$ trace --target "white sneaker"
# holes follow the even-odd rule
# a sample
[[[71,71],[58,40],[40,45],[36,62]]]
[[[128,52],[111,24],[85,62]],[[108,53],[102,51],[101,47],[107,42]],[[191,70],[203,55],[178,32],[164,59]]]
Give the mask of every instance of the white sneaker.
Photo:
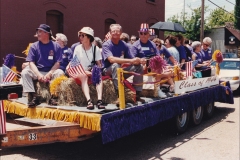
[[[161,98],[166,98],[167,97],[165,93],[161,91],[160,87],[158,90],[158,96]]]

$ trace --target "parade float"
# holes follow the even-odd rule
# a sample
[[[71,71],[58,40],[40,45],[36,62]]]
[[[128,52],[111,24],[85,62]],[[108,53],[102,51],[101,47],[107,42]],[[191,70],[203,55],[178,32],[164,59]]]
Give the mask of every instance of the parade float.
[[[58,142],[68,142],[84,140],[92,137],[97,134],[101,134],[103,144],[111,142],[162,122],[170,119],[174,119],[177,131],[181,133],[185,131],[191,116],[194,124],[197,125],[201,123],[203,115],[210,118],[213,114],[214,108],[214,102],[228,103],[233,104],[233,95],[228,82],[219,82],[218,74],[220,70],[219,65],[209,69],[216,70],[216,74],[213,73],[211,77],[199,78],[195,77],[193,68],[190,64],[190,74],[182,71],[178,64],[171,69],[174,74],[174,93],[169,97],[162,99],[158,97],[157,91],[160,85],[166,83],[167,79],[158,80],[157,77],[161,75],[166,66],[162,63],[154,62],[157,58],[153,59],[150,63],[151,69],[155,72],[150,72],[140,75],[144,77],[144,84],[132,84],[131,79],[125,80],[123,74],[129,74],[134,75],[138,73],[124,71],[121,67],[118,70],[118,83],[120,106],[112,104],[117,98],[112,81],[110,77],[103,77],[103,100],[106,105],[106,109],[98,109],[90,110],[86,109],[86,100],[79,84],[75,79],[64,76],[57,78],[49,85],[36,82],[36,90],[41,95],[42,103],[35,108],[28,108],[27,103],[27,97],[22,97],[21,86],[14,82],[1,84],[1,99],[4,100],[3,106],[5,111],[10,118],[7,122],[7,132],[2,141],[2,147],[10,147],[34,145]],[[142,97],[147,102],[142,104],[135,99],[136,93],[132,85],[143,85]],[[58,105],[54,106],[48,105],[48,101],[51,96],[58,96]],[[221,53],[216,51],[213,55],[213,60],[221,64]],[[96,91],[94,85],[90,83],[90,94],[96,102]]]

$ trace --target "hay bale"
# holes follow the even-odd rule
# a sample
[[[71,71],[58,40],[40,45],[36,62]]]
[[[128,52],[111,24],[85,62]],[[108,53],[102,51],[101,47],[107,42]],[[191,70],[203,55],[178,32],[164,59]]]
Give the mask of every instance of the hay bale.
[[[158,97],[157,87],[160,85],[157,84],[153,84],[154,87],[150,89],[144,88],[143,86],[143,89],[141,93],[142,98],[143,97],[147,97],[152,98]]]
[[[35,89],[40,101],[43,102],[48,102],[50,100],[51,96],[49,88],[49,83],[45,83],[37,81],[33,82],[35,83]]]
[[[58,98],[59,105],[71,105],[73,101],[75,104],[79,106],[88,104],[87,103],[87,101],[81,87],[77,84],[76,83],[74,79],[70,78],[67,78],[69,79],[63,81],[59,87],[58,90]],[[117,100],[117,95],[115,94],[115,90],[113,84],[114,83],[110,80],[108,79],[103,81],[103,92],[102,99],[104,103],[112,103]],[[90,92],[90,96],[94,103],[96,103],[98,99],[97,98],[97,94],[96,87],[92,84],[90,84],[89,87]]]
[[[77,84],[76,83],[74,79],[70,78],[69,78],[66,80],[62,81],[62,82],[57,89],[58,97],[58,101],[59,105],[66,105],[70,106],[74,104],[73,103],[78,106],[83,106],[87,105],[87,101],[81,87]],[[115,92],[114,85],[112,81],[113,80],[108,79],[103,81],[103,92],[102,99],[104,103],[112,103],[118,99],[117,95]],[[127,88],[125,88],[125,99],[127,103],[134,103],[135,99],[135,95],[136,93]],[[90,84],[89,87],[90,92],[90,96],[94,103],[96,104],[97,100],[97,94],[96,87],[92,84]]]
[[[43,102],[48,102],[50,100],[51,96],[49,89],[49,84],[44,83],[40,82],[39,82],[36,80],[33,81],[33,82],[35,90],[36,95],[40,102],[45,103]],[[31,102],[33,99],[33,94],[28,93],[28,102]]]

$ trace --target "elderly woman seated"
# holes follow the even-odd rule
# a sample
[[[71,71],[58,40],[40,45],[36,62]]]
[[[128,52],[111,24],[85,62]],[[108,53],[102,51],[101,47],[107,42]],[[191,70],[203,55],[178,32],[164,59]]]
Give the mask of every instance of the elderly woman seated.
[[[68,39],[67,38],[64,34],[60,33],[58,33],[56,34],[56,38],[55,38],[57,43],[59,44],[62,49],[62,62],[60,64],[60,69],[64,71],[65,72],[67,66],[70,61],[71,61],[73,54],[71,49],[67,47],[67,43]]]
[[[202,57],[201,50],[201,43],[198,41],[194,41],[192,44],[193,51],[192,54],[192,58],[193,62],[195,60],[197,60],[198,63],[197,64],[195,67],[195,68],[197,71],[201,71],[202,77],[207,77],[211,76],[211,72],[210,63],[209,61],[204,61]]]

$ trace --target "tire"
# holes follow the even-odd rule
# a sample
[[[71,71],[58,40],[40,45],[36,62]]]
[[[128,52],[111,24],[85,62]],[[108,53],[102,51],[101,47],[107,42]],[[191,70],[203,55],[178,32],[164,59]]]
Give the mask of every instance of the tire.
[[[214,102],[209,103],[207,106],[204,107],[205,111],[204,115],[206,119],[210,119],[213,115],[214,114],[214,110],[215,106],[214,107]]]
[[[199,125],[201,122],[203,117],[204,107],[200,106],[198,107],[192,111],[192,121],[194,125]]]
[[[175,117],[175,121],[176,131],[181,134],[181,133],[185,132],[188,126],[189,120],[189,112],[186,112],[181,115],[179,115]]]

